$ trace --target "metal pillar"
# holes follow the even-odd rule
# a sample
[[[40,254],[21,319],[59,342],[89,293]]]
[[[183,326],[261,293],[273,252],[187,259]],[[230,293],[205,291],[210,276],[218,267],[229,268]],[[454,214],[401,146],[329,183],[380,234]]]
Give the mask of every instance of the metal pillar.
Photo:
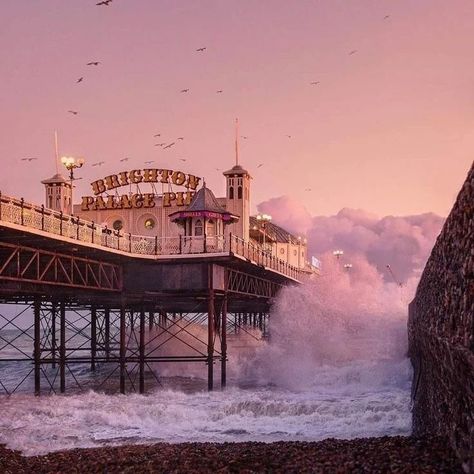
[[[145,311],[142,309],[140,313],[140,332],[139,339],[140,337],[139,344],[139,393],[142,394],[145,392],[144,382],[145,364]]]
[[[66,337],[65,332],[66,328],[65,307],[65,303],[61,301],[60,306],[60,336],[59,359],[60,387],[60,392],[63,393],[65,392],[65,379],[66,357]]]
[[[125,392],[125,383],[126,367],[125,363],[126,351],[126,312],[123,303],[120,310],[120,391],[123,395]]]
[[[226,329],[227,325],[227,294],[225,294],[224,297],[222,309],[221,314],[221,387],[223,390],[226,386],[226,366],[227,350],[227,346],[226,337],[227,333]]]
[[[55,369],[56,367],[56,356],[57,346],[56,341],[57,343],[56,336],[56,303],[53,302],[51,306],[51,350],[52,364],[52,368]]]
[[[153,311],[149,311],[149,331],[152,331],[154,326],[154,313]]]
[[[105,325],[104,332],[105,332],[104,336],[105,356],[107,361],[109,360],[110,356],[110,309],[105,307],[104,312],[104,320],[105,318],[104,325]]]
[[[214,344],[214,329],[215,319],[214,296],[214,291],[211,289],[209,293],[208,310],[208,390],[211,391],[213,390],[213,366]]]
[[[91,371],[95,371],[96,367],[96,363],[97,343],[97,310],[94,305],[91,309]]]
[[[41,302],[39,298],[35,298],[34,303],[34,375],[35,395],[39,396],[41,389],[40,385],[41,367],[41,340],[40,336],[41,330]]]

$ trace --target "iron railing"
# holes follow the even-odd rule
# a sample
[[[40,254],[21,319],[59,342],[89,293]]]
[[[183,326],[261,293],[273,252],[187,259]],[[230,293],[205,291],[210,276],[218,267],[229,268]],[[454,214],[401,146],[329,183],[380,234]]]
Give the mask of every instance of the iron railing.
[[[0,193],[0,221],[23,226],[29,229],[40,230],[55,235],[74,240],[136,255],[171,256],[185,254],[220,253],[231,253],[243,257],[256,264],[278,272],[296,280],[301,276],[301,270],[274,256],[268,251],[259,246],[231,234],[227,237],[222,235],[214,236],[207,235],[190,237],[181,235],[177,236],[167,237],[133,235],[129,233],[124,233],[86,220],[49,209],[43,205],[39,206]]]

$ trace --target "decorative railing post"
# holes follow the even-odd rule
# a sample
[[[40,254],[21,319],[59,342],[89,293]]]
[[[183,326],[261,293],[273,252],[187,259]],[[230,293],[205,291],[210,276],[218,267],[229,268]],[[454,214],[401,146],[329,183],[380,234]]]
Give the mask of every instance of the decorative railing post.
[[[60,234],[62,237],[63,233],[63,211],[60,211],[59,220],[60,218]]]
[[[129,252],[132,253],[132,236],[130,232],[129,233]]]
[[[182,254],[182,234],[179,234],[179,254]]]
[[[80,232],[79,231],[80,219],[81,218],[77,217],[76,224],[76,239],[79,240],[80,236],[79,237]]]
[[[45,231],[44,230],[44,228],[45,218],[44,214],[45,208],[43,203],[41,206],[41,230]]]
[[[108,247],[108,228],[106,224],[104,230],[103,228],[103,233],[105,233],[105,246]]]
[[[21,212],[21,225],[24,225],[24,198],[21,198],[20,202]]]
[[[155,235],[154,252],[155,255],[159,254],[158,253],[158,237],[159,236]]]
[[[92,233],[91,242],[94,243],[95,233],[95,225],[94,221],[92,221],[91,226]]]
[[[116,231],[117,241],[117,250],[120,250],[120,231],[118,230]]]

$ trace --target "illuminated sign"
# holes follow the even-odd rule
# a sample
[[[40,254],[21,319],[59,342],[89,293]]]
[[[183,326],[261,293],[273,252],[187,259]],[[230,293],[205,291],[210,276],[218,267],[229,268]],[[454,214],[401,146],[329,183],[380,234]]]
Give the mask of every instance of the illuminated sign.
[[[144,183],[149,183],[153,185],[154,183],[167,184],[186,187],[188,191],[170,192],[164,192],[162,195],[162,207],[179,206],[189,205],[201,178],[183,172],[166,169],[160,169],[150,168],[148,169],[136,169],[129,171],[123,171],[117,174],[110,175],[91,183],[93,195],[82,197],[81,210],[86,211],[117,209],[150,208],[155,207],[156,203],[155,199],[160,196],[154,193],[141,193],[118,195],[118,193],[110,194],[110,192],[122,186],[137,185]]]

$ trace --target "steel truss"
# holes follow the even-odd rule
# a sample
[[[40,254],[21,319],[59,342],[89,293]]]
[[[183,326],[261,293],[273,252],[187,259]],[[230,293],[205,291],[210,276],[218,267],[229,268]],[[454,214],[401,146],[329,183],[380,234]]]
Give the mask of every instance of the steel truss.
[[[282,284],[233,269],[228,269],[228,279],[227,290],[232,293],[268,298],[273,298],[283,286]]]
[[[113,264],[80,257],[37,249],[20,245],[0,242],[0,280],[4,280],[61,286],[66,287],[108,291],[120,291],[122,287],[122,271],[120,266]]]

